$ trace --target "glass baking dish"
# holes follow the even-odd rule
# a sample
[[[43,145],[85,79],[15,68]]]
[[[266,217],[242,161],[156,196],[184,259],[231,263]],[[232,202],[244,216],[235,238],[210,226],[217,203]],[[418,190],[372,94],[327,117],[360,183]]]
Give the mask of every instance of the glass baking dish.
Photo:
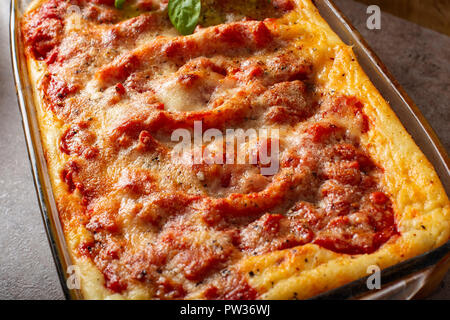
[[[31,0],[11,0],[10,32],[11,52],[17,95],[23,122],[23,127],[33,176],[42,216],[55,263],[64,293],[67,299],[83,299],[80,289],[69,289],[67,269],[72,265],[71,258],[60,222],[52,190],[40,136],[39,128],[24,54],[23,46],[19,32],[19,21]],[[407,130],[435,168],[448,195],[450,192],[449,157],[430,126],[415,105],[355,29],[332,2],[328,0],[315,0],[314,2],[323,17],[344,42],[352,46],[360,64],[373,83],[391,106]],[[369,290],[366,284],[366,277],[320,295],[312,299],[408,299],[426,296],[438,285],[450,267],[450,241],[441,247],[381,271],[382,289],[373,291]]]

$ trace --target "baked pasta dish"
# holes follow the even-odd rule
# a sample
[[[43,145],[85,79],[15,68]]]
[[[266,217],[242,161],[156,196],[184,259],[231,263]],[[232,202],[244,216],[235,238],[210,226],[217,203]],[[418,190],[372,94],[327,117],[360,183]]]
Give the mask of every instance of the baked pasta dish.
[[[450,204],[436,172],[358,64],[351,47],[343,43],[322,18],[311,0],[35,0],[21,19],[21,31],[52,188],[71,257],[79,272],[82,295],[87,299],[305,299],[368,275],[369,266],[384,268],[442,245],[450,236]]]

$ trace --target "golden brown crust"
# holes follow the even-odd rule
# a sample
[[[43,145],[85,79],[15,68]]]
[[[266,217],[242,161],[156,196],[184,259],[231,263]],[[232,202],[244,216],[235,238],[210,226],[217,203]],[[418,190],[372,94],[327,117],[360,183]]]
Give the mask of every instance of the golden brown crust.
[[[290,11],[278,20],[267,22],[266,26],[280,38],[301,49],[301,55],[313,68],[311,81],[324,92],[334,92],[338,95],[357,97],[364,106],[363,111],[370,121],[369,131],[359,136],[362,147],[378,165],[384,169],[381,182],[384,190],[392,200],[399,236],[395,235],[377,250],[368,254],[358,254],[352,255],[334,252],[310,243],[284,250],[279,250],[256,256],[244,256],[234,266],[261,298],[272,299],[307,298],[367,275],[367,266],[374,265],[384,268],[437,247],[450,238],[450,205],[446,194],[433,168],[403,127],[393,112],[361,69],[350,47],[345,45],[332,31],[309,0],[297,0],[295,10]],[[154,296],[154,291],[143,283],[135,281],[119,294],[105,288],[104,275],[90,258],[79,254],[80,246],[92,240],[92,234],[79,219],[86,216],[82,192],[75,186],[75,193],[68,189],[66,175],[60,176],[73,156],[67,153],[76,152],[86,156],[86,149],[75,148],[73,143],[62,152],[60,146],[60,136],[69,129],[68,122],[62,120],[72,120],[73,115],[63,110],[55,115],[46,108],[42,88],[38,84],[45,82],[45,75],[48,71],[46,63],[37,61],[29,57],[28,62],[32,83],[37,85],[34,89],[37,109],[42,132],[42,138],[59,212],[65,228],[67,242],[72,251],[72,257],[81,268],[82,290],[85,297],[91,299],[120,298],[138,299]],[[94,68],[98,80],[104,85],[113,78],[115,82],[122,81],[109,74],[108,64],[100,69]],[[147,46],[148,39],[139,39],[144,45],[137,50],[140,56],[144,50],[144,57],[151,57],[157,45]],[[120,199],[124,195],[112,185],[110,196]],[[204,297],[204,292],[194,290],[186,298]],[[107,169],[117,171],[116,176],[121,176],[121,162],[117,162],[118,167]],[[141,193],[146,193],[151,184],[138,186]],[[258,47],[259,39],[245,45]],[[128,51],[132,48],[125,48],[125,57],[130,57]],[[113,64],[113,70],[117,70],[117,63]],[[89,136],[85,135],[84,141],[89,141]],[[92,181],[92,191],[97,187]],[[137,114],[142,114],[142,110],[137,110]],[[146,180],[141,175],[139,181]],[[39,3],[31,7],[38,8]],[[129,173],[137,176],[141,173]]]

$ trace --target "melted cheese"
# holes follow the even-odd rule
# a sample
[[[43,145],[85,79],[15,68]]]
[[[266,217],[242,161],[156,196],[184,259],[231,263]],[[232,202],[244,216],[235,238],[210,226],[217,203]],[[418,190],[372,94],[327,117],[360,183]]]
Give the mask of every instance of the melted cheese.
[[[450,212],[449,201],[433,169],[360,68],[350,48],[342,43],[323,20],[310,0],[284,1],[273,1],[281,11],[266,3],[258,10],[252,10],[256,2],[229,1],[220,12],[210,3],[202,15],[203,28],[190,37],[178,37],[168,21],[163,4],[132,18],[128,7],[124,12],[83,1],[81,13],[65,16],[65,2],[57,0],[34,1],[23,21],[29,67],[49,170],[59,211],[73,259],[80,266],[83,293],[86,298],[103,299],[130,298],[306,298],[364,276],[368,265],[375,264],[385,267],[435,247],[447,240],[450,232]],[[262,128],[279,130],[281,170],[270,177],[260,174],[261,164],[227,165],[188,165],[174,160],[170,133],[180,127],[192,133],[194,122],[202,119],[205,127],[220,130]],[[245,155],[260,147],[261,139],[245,139],[235,147]],[[219,153],[224,141],[217,139],[203,146],[213,153]],[[46,10],[56,10],[62,21],[47,20]],[[237,22],[244,14],[258,20],[273,17],[264,21]],[[32,29],[42,21],[51,24],[41,29]]]

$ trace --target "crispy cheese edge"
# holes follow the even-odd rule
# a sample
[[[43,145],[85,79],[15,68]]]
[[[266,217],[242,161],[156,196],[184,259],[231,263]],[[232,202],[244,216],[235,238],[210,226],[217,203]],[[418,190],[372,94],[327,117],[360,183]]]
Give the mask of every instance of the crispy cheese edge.
[[[438,247],[450,238],[450,202],[434,169],[406,131],[395,114],[371,82],[357,62],[351,47],[344,44],[323,19],[310,0],[295,0],[297,9],[282,19],[283,26],[279,25],[281,34],[302,43],[318,67],[316,81],[324,89],[358,97],[364,104],[364,111],[369,118],[371,124],[369,132],[361,137],[362,145],[376,162],[385,169],[383,183],[393,201],[397,223],[401,236],[393,238],[373,254],[351,256],[332,252],[313,244],[244,259],[239,264],[240,270],[247,275],[251,270],[255,276],[246,276],[250,284],[263,294],[262,299],[276,299],[307,298],[368,275],[368,266],[375,265],[384,268]],[[151,298],[150,291],[138,286],[130,288],[123,294],[113,294],[104,287],[104,277],[90,260],[79,256],[75,253],[79,245],[88,235],[88,230],[77,224],[73,217],[81,210],[79,196],[70,194],[60,177],[60,172],[67,158],[59,150],[59,135],[66,127],[54,116],[45,110],[38,84],[46,72],[44,64],[27,58],[30,80],[33,85],[34,97],[45,155],[60,216],[71,222],[64,226],[66,239],[74,263],[79,267],[82,293],[85,299],[142,299]],[[34,0],[28,10],[36,8],[46,0]],[[324,60],[330,55],[335,58],[332,62]]]

